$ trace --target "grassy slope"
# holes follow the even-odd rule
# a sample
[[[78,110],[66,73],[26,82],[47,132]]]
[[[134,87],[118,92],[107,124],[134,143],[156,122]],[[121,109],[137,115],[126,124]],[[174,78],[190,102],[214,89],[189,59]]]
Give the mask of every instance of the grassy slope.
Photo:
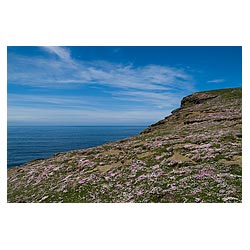
[[[241,184],[241,151],[241,88],[236,89],[227,89],[196,93],[183,99],[181,108],[174,111],[172,115],[151,126],[139,135],[123,140],[106,144],[98,147],[82,150],[78,150],[59,154],[49,159],[30,162],[23,166],[8,170],[8,202],[15,202],[241,202],[242,193]]]

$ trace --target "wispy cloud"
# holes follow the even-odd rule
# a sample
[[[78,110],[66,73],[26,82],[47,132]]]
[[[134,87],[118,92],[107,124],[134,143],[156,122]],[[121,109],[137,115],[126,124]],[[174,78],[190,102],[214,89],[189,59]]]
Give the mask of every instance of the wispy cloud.
[[[45,47],[40,47],[44,50],[52,54],[53,54],[57,55],[60,59],[67,62],[71,62],[73,61],[71,57],[70,50],[63,47],[53,46],[43,46]]]
[[[38,95],[8,94],[9,121],[23,120],[27,119],[31,121],[42,121],[44,117],[52,123],[58,122],[64,120],[64,124],[74,120],[76,124],[86,124],[90,123],[95,124],[111,120],[118,122],[133,123],[133,118],[138,123],[150,123],[166,116],[172,109],[179,105],[180,99],[185,95],[194,91],[194,81],[191,74],[186,71],[186,69],[153,64],[141,66],[136,66],[131,63],[116,63],[108,61],[96,61],[78,60],[72,57],[70,49],[63,47],[41,47],[42,53],[38,56],[25,56],[12,53],[8,54],[8,84],[13,84],[30,86],[34,89],[42,88],[47,91],[57,88],[77,88],[81,89],[84,86],[99,88],[103,93],[107,93],[108,97],[103,98],[99,97],[91,97],[81,92],[81,96],[75,96],[65,95],[61,96],[41,95],[42,91],[38,90]],[[115,100],[116,106],[110,103]],[[85,120],[87,116],[89,121]]]
[[[97,97],[96,96],[95,101],[94,105],[91,101],[91,97],[85,96],[65,96],[41,94],[40,95],[24,94],[8,94],[8,106],[11,106],[16,104],[17,103],[21,106],[30,106],[35,107],[44,106],[57,107],[72,108],[76,109],[78,108],[88,110],[96,110],[96,107],[102,107],[103,105],[103,101],[101,97]]]
[[[147,103],[151,105],[154,104],[154,106],[156,106],[160,108],[167,108],[172,107],[178,103],[183,96],[183,93],[153,92],[138,90],[132,91],[134,90],[128,90],[126,91],[112,92],[113,97],[116,99],[126,101],[143,103]]]
[[[216,79],[207,81],[209,83],[220,83],[225,82],[225,79]]]
[[[95,110],[75,109],[55,108],[51,109],[50,107],[36,107],[14,106],[8,106],[8,120],[9,124],[32,124],[45,125],[43,124],[52,125],[62,125],[60,124],[69,125],[118,125],[135,124],[133,125],[150,124],[155,122],[155,117],[162,117],[166,116],[166,111],[160,110],[146,110],[134,108],[134,109],[120,111],[118,110],[99,109]]]
[[[189,89],[193,87],[193,82],[192,78],[184,69],[157,65],[147,65],[143,67],[136,67],[131,64],[123,64],[113,63],[106,61],[84,61],[76,60],[72,58],[68,49],[60,47],[42,47],[43,50],[48,52],[51,55],[55,55],[58,57],[26,57],[13,54],[9,55],[8,66],[8,79],[9,83],[13,83],[25,85],[31,85],[35,87],[45,87],[49,88],[58,87],[63,87],[67,84],[71,84],[71,87],[75,86],[76,87],[80,84],[96,84],[109,86],[119,88],[126,88],[156,90],[185,89]]]

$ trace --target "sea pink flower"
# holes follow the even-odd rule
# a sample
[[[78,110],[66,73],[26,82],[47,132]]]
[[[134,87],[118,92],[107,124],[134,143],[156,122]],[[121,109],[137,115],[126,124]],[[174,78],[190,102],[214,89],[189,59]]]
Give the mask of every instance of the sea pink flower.
[[[90,163],[90,160],[87,159],[85,160],[81,163],[86,164]]]
[[[138,196],[142,195],[143,193],[140,189],[137,193]]]
[[[81,181],[80,179],[78,183],[81,184],[85,183],[86,181],[86,179],[81,179]]]
[[[192,193],[190,194],[196,194],[200,192],[201,192],[201,190],[197,188],[196,188],[190,192]]]

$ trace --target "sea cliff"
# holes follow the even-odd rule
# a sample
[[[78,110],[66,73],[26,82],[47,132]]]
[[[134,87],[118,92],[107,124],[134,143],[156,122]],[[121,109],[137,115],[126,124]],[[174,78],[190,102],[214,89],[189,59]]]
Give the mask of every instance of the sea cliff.
[[[15,167],[8,170],[8,202],[180,202],[241,202],[242,198],[242,112],[241,88],[197,92],[182,99],[180,108],[173,111],[171,115],[150,126],[139,135],[93,148],[78,150],[57,154],[51,158],[32,161],[19,167]]]

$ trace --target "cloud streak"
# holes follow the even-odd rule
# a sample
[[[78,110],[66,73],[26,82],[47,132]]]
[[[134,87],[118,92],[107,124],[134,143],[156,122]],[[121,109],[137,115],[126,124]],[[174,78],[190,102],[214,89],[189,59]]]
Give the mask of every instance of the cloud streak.
[[[163,117],[166,115],[166,111],[160,110],[159,111],[142,109],[124,110],[123,111],[117,110],[106,110],[108,109],[95,110],[75,109],[55,108],[51,109],[50,107],[34,107],[12,106],[8,106],[8,122],[10,126],[12,124],[25,125],[29,124],[34,125],[62,125],[60,124],[69,125],[128,125],[126,124],[135,125],[150,124],[155,122],[155,117]]]
[[[65,87],[68,83],[72,87],[76,87],[82,84],[90,84],[104,85],[119,88],[127,88],[151,90],[165,90],[165,91],[173,89],[189,89],[193,87],[193,80],[191,76],[182,69],[158,65],[147,65],[143,67],[136,67],[131,64],[126,65],[122,64],[113,63],[106,61],[83,61],[72,59],[72,58],[68,49],[60,47],[42,47],[42,50],[46,51],[52,57],[26,57],[13,54],[9,55],[8,66],[8,82],[23,85],[30,85],[34,87],[43,87],[50,88]]]
[[[225,79],[216,79],[207,81],[209,83],[220,83],[225,82]]]
[[[72,61],[70,53],[71,52],[67,49],[62,47],[54,46],[43,46],[45,47],[40,47],[44,50],[52,54],[55,54],[56,55],[61,59],[67,62]]]
[[[74,120],[74,124],[99,124],[104,123],[108,124],[110,120],[117,123],[138,124],[151,123],[160,119],[167,115],[170,111],[178,105],[183,96],[194,91],[194,81],[192,77],[185,69],[153,64],[141,66],[136,66],[130,63],[116,63],[108,61],[96,61],[78,60],[72,57],[71,52],[68,48],[51,46],[49,47],[41,47],[42,54],[29,57],[12,53],[8,54],[8,84],[22,85],[32,88],[31,94],[8,94],[8,106],[9,110],[8,121],[13,122],[21,121],[40,122],[46,119],[50,124],[61,123],[67,124]],[[79,96],[60,95],[42,95],[43,90],[47,93],[54,93],[54,89],[71,89],[79,90]],[[107,94],[107,96],[89,96],[82,91],[84,86],[98,89],[101,92]],[[34,90],[39,93],[34,95]],[[115,106],[110,102],[115,101]]]
[[[114,98],[118,100],[129,101],[141,103],[147,103],[152,105],[153,104],[159,108],[168,108],[172,107],[178,103],[183,96],[181,93],[176,93],[154,92],[142,91],[138,90],[132,91],[134,90],[126,90],[128,91],[112,92],[111,92]]]

